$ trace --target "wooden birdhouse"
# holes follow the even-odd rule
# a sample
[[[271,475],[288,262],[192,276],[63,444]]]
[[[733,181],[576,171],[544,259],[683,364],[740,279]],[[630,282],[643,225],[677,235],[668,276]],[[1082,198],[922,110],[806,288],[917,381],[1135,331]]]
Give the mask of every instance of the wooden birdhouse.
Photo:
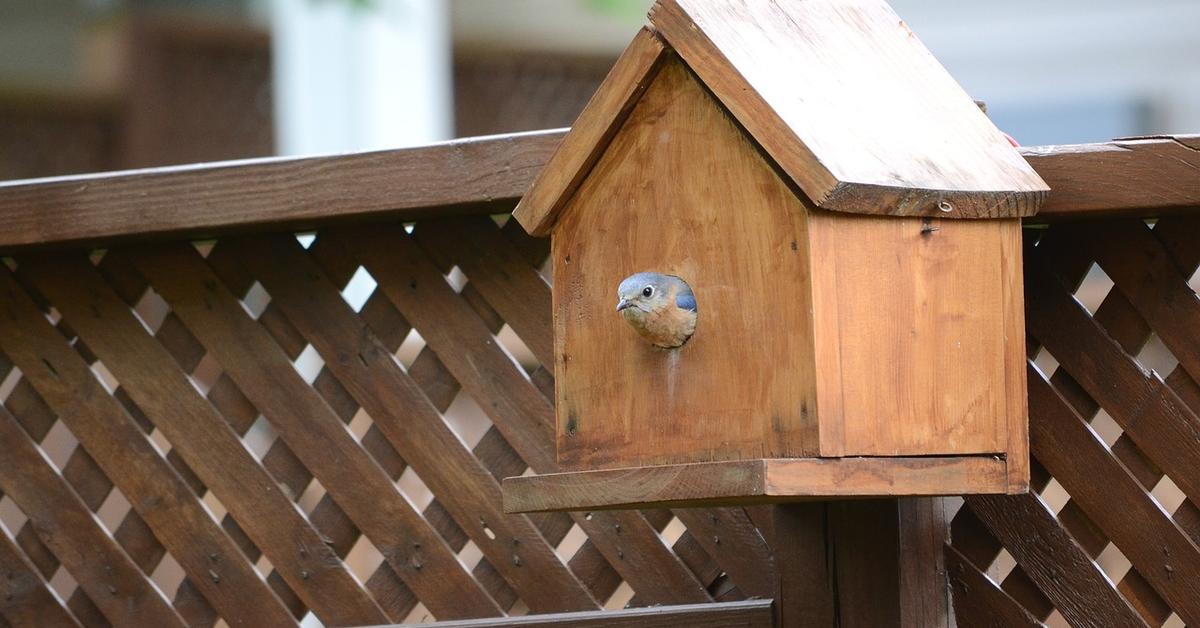
[[[661,0],[514,212],[527,231],[552,238],[558,474],[509,479],[506,502],[512,510],[593,508],[655,503],[760,501],[821,497],[1024,492],[1029,482],[1020,218],[1035,213],[1048,191],[1045,183],[882,0],[741,1]],[[685,345],[667,350],[646,343],[614,309],[621,280],[641,270],[679,277],[692,288],[697,308],[695,333]]]

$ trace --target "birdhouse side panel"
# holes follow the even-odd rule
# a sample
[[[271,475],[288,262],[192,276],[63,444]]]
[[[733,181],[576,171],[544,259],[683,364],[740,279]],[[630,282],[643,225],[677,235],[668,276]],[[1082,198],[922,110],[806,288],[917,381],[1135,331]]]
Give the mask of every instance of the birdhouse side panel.
[[[849,456],[872,455],[895,456],[975,454],[1002,454],[1008,451],[1010,425],[1020,427],[1025,405],[1024,391],[1013,388],[1013,381],[1023,379],[1024,367],[1011,347],[1023,347],[1022,304],[1020,293],[1019,219],[964,221],[914,218],[860,216],[814,210],[810,223],[816,287],[818,370],[836,372],[836,378],[822,379],[821,399],[835,398],[839,402],[822,404],[822,455]]]
[[[815,391],[804,207],[751,143],[677,58],[670,58],[639,101],[610,145],[569,203],[553,235],[558,453],[562,470],[583,470],[687,462],[812,455],[817,449]],[[617,311],[617,288],[624,278],[645,270],[679,277],[694,290],[698,312],[695,334],[681,349],[659,349],[642,339]]]

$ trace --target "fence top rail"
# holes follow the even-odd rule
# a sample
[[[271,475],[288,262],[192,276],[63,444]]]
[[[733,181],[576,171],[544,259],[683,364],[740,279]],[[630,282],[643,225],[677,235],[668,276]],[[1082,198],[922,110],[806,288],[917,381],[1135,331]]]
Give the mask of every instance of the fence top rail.
[[[523,133],[470,138],[418,147],[328,156],[255,159],[94,174],[0,182],[0,252],[33,246],[64,244],[102,245],[122,241],[168,237],[205,237],[228,233],[280,228],[302,230],[335,223],[378,219],[407,220],[445,214],[509,212],[564,137],[566,128]],[[1053,191],[1039,214],[1026,221],[1047,222],[1063,219],[1117,215],[1156,216],[1200,208],[1200,134],[1119,139],[1103,143],[1025,147],[1020,151]]]

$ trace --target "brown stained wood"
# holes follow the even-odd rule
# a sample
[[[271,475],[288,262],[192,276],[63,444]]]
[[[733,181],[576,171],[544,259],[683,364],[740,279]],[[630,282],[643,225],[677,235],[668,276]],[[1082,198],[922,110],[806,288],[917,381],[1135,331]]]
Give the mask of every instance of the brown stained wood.
[[[1166,471],[1193,502],[1200,501],[1200,479],[1193,471],[1200,463],[1200,441],[1195,436],[1200,428],[1200,419],[1158,378],[1143,370],[1097,323],[1045,269],[1039,259],[1026,264],[1027,324],[1030,333],[1035,336],[1096,402],[1103,406],[1131,439]]]
[[[6,531],[0,530],[0,616],[15,628],[56,627],[80,626],[79,621],[65,608],[57,597],[50,589],[47,582],[23,554]],[[3,423],[12,423],[12,417],[0,418]],[[6,414],[6,410],[0,409],[0,415]]]
[[[5,464],[0,465],[0,487],[34,523],[34,529],[109,620],[117,625],[185,626],[184,622],[174,611],[159,591],[116,544],[78,497],[74,494],[8,412],[0,409],[0,440],[5,452]],[[7,351],[20,366],[21,362],[14,351]]]
[[[347,624],[387,620],[312,527],[279,490],[274,481],[254,459],[230,427],[202,397],[162,346],[144,332],[141,324],[115,294],[105,288],[101,274],[84,259],[60,255],[53,258],[23,259],[20,268],[80,331],[141,410],[148,415],[206,485],[237,520],[239,524],[314,613],[328,623]]]
[[[716,603],[653,607],[577,613],[568,613],[481,620],[438,622],[438,628],[675,628],[681,626],[700,628],[772,628],[771,599]]]
[[[537,173],[562,138],[558,131],[462,140],[416,148],[310,158],[270,158],[69,177],[0,183],[0,212],[8,226],[0,240],[3,249],[50,242],[92,243],[153,237],[201,237],[223,232],[278,226],[301,230],[341,217],[350,221],[368,218],[408,219],[433,214],[507,211]]]
[[[348,231],[324,236],[338,238],[345,249],[354,251],[402,315],[412,323],[468,395],[477,400],[487,400],[481,407],[510,444],[536,473],[557,471],[553,450],[553,407],[530,382],[508,354],[500,349],[490,331],[401,228]],[[636,512],[595,514],[589,518],[575,512],[572,517],[611,564],[634,589],[651,603],[676,603],[709,600],[708,594],[682,563],[665,547],[645,518]]]
[[[826,0],[797,3],[774,0],[659,0],[650,11],[650,20],[670,46],[674,48],[746,130],[818,207],[859,213],[970,218],[1033,215],[1049,189],[884,0],[849,3]],[[949,202],[952,211],[943,213],[937,205]]]
[[[231,245],[247,268],[253,272],[305,338],[313,343],[325,362],[361,404],[397,451],[415,470],[481,550],[514,587],[529,606],[538,613],[583,610],[599,606],[561,562],[526,516],[506,516],[502,510],[500,487],[451,430],[416,385],[395,362],[391,354],[354,313],[292,236],[283,235],[235,242]]]
[[[338,503],[384,555],[388,563],[437,617],[448,618],[492,616],[502,613],[493,600],[464,569],[453,553],[395,488],[390,479],[361,449],[328,406],[297,374],[290,361],[225,288],[196,252],[186,245],[145,246],[136,257],[137,266],[178,315],[255,404]]]
[[[1011,445],[1013,459],[1027,459],[1023,384],[1012,372],[1023,364],[1020,226],[1016,220],[957,221],[846,215],[812,210],[809,221],[818,393],[816,416],[821,432],[820,455],[920,455],[1006,452]]]
[[[1052,514],[1035,494],[1012,496],[968,496],[965,502],[1012,555],[1071,625],[1080,626],[1114,628],[1118,626],[1145,626],[1143,620],[1115,590],[1104,574],[1058,523]]]
[[[507,478],[504,483],[506,512],[523,512],[637,507],[751,504],[772,501],[812,500],[830,496],[865,497],[894,495],[929,496],[948,494],[977,494],[1003,492],[1007,482],[1005,461],[991,457],[880,458],[817,458],[763,459],[556,473]]]
[[[287,617],[280,606],[270,603],[275,598],[231,539],[213,523],[212,517],[115,400],[104,389],[89,368],[53,328],[5,268],[0,274],[0,307],[9,323],[0,327],[0,345],[108,476],[129,500],[136,511],[222,617],[253,622],[271,621]]]
[[[547,236],[563,209],[584,178],[588,175],[636,102],[653,78],[667,51],[660,40],[650,29],[644,27],[636,35],[592,97],[572,126],[572,130],[563,140],[537,176],[514,212],[514,216],[532,236]]]
[[[1200,613],[1200,551],[1188,536],[1171,521],[1153,499],[1104,448],[1104,444],[1080,419],[1032,366],[1029,370],[1030,404],[1038,419],[1032,424],[1034,453],[1079,504],[1084,508],[1139,572],[1185,621],[1196,624]],[[1113,509],[1114,502],[1121,505],[1119,509]]]
[[[668,59],[563,213],[553,239],[558,447],[559,463],[566,471],[709,460],[816,454],[816,402],[803,216],[805,207],[740,130],[677,58]],[[650,270],[680,276],[696,293],[699,311],[696,334],[681,350],[661,351],[642,341],[614,311],[616,286],[631,273]],[[747,307],[747,295],[753,295],[754,307]]]
[[[775,594],[775,625],[781,628],[796,628],[802,626],[835,626],[837,612],[833,588],[835,569],[828,551],[828,526],[826,505],[818,502],[778,505],[772,506],[772,525],[774,532],[772,547],[775,553],[777,576],[777,586]]]
[[[953,546],[945,545],[947,569],[953,595],[954,608],[957,625],[984,628],[1000,628],[1039,627],[1044,625],[1023,608],[990,580]]]
[[[1119,139],[1104,143],[1031,147],[1020,148],[1021,153],[1049,185],[1052,192],[1034,221],[1038,222],[1111,216],[1145,217],[1192,213],[1200,204],[1200,151],[1193,138],[1167,137]]]

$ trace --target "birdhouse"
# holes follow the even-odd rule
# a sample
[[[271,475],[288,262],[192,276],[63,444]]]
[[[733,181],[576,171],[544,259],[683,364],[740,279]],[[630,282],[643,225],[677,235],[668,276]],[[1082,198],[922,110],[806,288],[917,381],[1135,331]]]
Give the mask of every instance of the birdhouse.
[[[1020,218],[1036,213],[1049,188],[884,1],[876,0],[751,1],[659,0],[650,11],[650,25],[634,38],[513,214],[527,232],[552,238],[557,454],[562,473],[508,479],[506,501],[511,510],[583,509],[663,503],[720,503],[836,497],[1024,492],[1029,477]],[[654,346],[616,309],[621,282],[640,271],[680,279],[694,298],[694,333],[679,347]]]

